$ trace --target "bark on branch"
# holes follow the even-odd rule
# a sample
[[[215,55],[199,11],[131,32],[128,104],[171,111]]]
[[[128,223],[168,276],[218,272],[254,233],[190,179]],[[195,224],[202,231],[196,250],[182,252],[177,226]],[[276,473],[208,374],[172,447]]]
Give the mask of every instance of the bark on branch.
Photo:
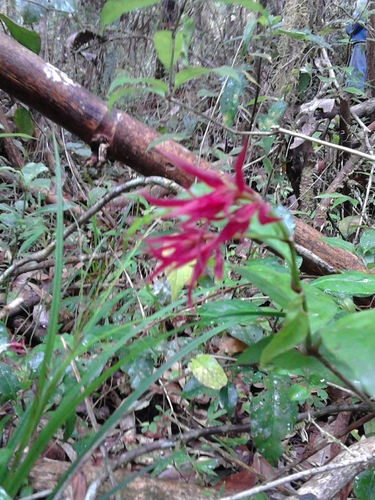
[[[182,146],[170,140],[148,151],[147,148],[151,142],[161,136],[157,132],[141,123],[124,112],[115,109],[109,114],[105,103],[72,80],[65,74],[4,34],[0,32],[0,88],[44,115],[80,138],[91,147],[94,155],[100,156],[100,150],[105,150],[108,159],[121,161],[145,176],[164,176],[186,187],[195,180],[181,169],[169,163],[162,152],[167,151],[190,163],[197,164],[204,169],[213,169],[211,165],[203,160],[198,161],[195,155]],[[305,270],[326,274],[328,268],[339,270],[351,269],[365,271],[364,267],[356,256],[343,250],[331,247],[321,240],[321,234],[296,218],[295,242],[308,250],[304,258]],[[316,262],[306,257],[309,253],[317,256],[319,261],[327,263],[326,268],[317,266]]]

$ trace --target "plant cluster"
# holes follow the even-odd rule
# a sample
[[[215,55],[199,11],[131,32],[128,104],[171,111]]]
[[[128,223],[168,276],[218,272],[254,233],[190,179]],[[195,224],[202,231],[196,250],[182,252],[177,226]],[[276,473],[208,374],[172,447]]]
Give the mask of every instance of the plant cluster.
[[[130,62],[123,72],[114,74],[113,60],[107,107],[120,106],[139,115],[162,134],[149,148],[170,140],[180,141],[215,163],[210,171],[166,153],[168,160],[196,180],[186,191],[161,179],[134,178],[120,165],[121,191],[115,187],[115,173],[81,172],[71,165],[87,155],[87,149],[73,138],[66,144],[41,120],[53,166],[32,147],[35,131],[32,111],[14,117],[17,133],[3,132],[0,137],[12,138],[26,164],[19,168],[0,157],[0,392],[2,445],[0,449],[0,493],[5,500],[33,493],[32,473],[43,457],[73,462],[49,491],[50,498],[58,496],[90,457],[102,467],[98,483],[112,480],[104,499],[127,486],[143,471],[165,478],[187,477],[216,489],[214,494],[223,498],[242,484],[239,478],[254,486],[246,494],[259,500],[267,498],[265,479],[283,494],[294,492],[275,480],[302,461],[309,473],[318,462],[318,452],[325,447],[330,458],[373,432],[375,386],[373,325],[375,318],[372,300],[375,290],[373,208],[373,155],[369,131],[359,115],[355,115],[366,145],[353,183],[334,184],[334,180],[357,150],[339,142],[340,126],[330,114],[336,99],[343,101],[345,64],[329,64],[336,21],[326,12],[318,30],[305,8],[307,28],[293,26],[296,12],[285,23],[276,3],[266,6],[253,0],[190,2],[107,0],[101,12],[99,33],[84,39],[112,43],[123,26]],[[316,221],[318,213],[326,228],[325,242],[359,258],[364,270],[339,270],[323,276],[305,272],[302,250],[295,245],[295,215]],[[38,53],[41,39],[1,13],[8,31]],[[374,497],[372,460],[369,467],[352,483],[357,499]],[[294,58],[294,73],[279,88],[269,75],[281,68],[286,45]],[[145,189],[157,182],[168,193],[163,199]],[[114,477],[113,469],[127,464],[131,473]],[[331,424],[338,413],[343,419],[340,429]],[[346,11],[332,3],[338,20]],[[364,98],[363,93],[347,89],[348,96]],[[108,83],[102,66],[101,93]],[[302,476],[295,475],[293,486],[300,487]],[[144,65],[134,64],[144,50]],[[142,47],[135,45],[133,36],[145,41]],[[314,205],[307,203],[306,186]],[[324,116],[315,120],[317,108]],[[131,74],[133,63],[140,74]],[[56,12],[66,7],[55,3]],[[147,454],[147,466],[140,461]]]

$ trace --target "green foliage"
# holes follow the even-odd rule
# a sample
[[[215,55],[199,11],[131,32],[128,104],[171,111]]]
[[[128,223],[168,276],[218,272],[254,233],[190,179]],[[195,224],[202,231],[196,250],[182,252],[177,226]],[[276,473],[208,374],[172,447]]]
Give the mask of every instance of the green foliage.
[[[353,486],[353,490],[358,500],[371,500],[375,499],[375,468],[370,468],[369,470],[362,472],[355,478]]]
[[[10,19],[3,14],[0,13],[0,18],[4,23],[7,27],[14,38],[20,43],[34,52],[34,53],[39,54],[41,43],[40,36],[34,31],[29,30],[15,23]]]
[[[183,44],[183,36],[182,32],[178,32],[174,38],[171,31],[167,30],[163,30],[155,33],[154,38],[154,46],[158,57],[168,71],[170,71],[173,66],[174,62],[176,62],[181,52]]]
[[[23,185],[15,197],[3,184],[0,208],[1,271],[19,258],[30,258],[54,240],[53,264],[43,263],[52,285],[43,287],[48,303],[40,305],[48,314],[47,334],[35,345],[29,344],[22,355],[17,354],[5,325],[0,324],[0,403],[11,403],[15,424],[6,446],[0,450],[0,478],[2,499],[15,497],[42,451],[57,434],[73,441],[78,457],[71,469],[76,468],[135,407],[156,383],[166,392],[170,406],[156,404],[150,419],[139,420],[140,432],[164,435],[181,411],[189,422],[191,408],[203,410],[206,427],[243,419],[252,421],[247,437],[222,439],[219,446],[232,452],[229,440],[247,442],[274,466],[284,452],[288,453],[287,436],[292,434],[300,404],[313,412],[328,401],[327,382],[348,386],[362,400],[375,395],[373,310],[357,312],[357,298],[372,297],[375,288],[374,275],[351,271],[324,277],[304,276],[293,245],[294,219],[286,209],[278,207],[272,212],[284,221],[266,226],[254,218],[246,236],[256,241],[243,252],[238,252],[238,241],[224,242],[224,278],[216,276],[212,258],[204,275],[194,286],[195,311],[186,309],[186,288],[192,276],[192,261],[152,283],[145,281],[156,263],[145,257],[141,239],[157,227],[162,233],[178,231],[175,221],[162,221],[159,214],[132,195],[130,206],[111,215],[104,213],[64,238],[65,217],[72,219],[73,202],[63,201],[63,183],[58,152],[55,145],[56,177],[51,177],[48,167],[31,156],[20,172],[1,164],[1,168]],[[227,131],[219,124],[247,132],[249,123],[264,135],[251,144],[252,155],[248,183],[266,190],[261,194],[276,199],[289,189],[284,175],[286,155],[282,138],[271,135],[287,111],[287,103],[278,96],[256,94],[264,89],[257,77],[278,57],[276,38],[282,35],[309,43],[310,48],[331,46],[310,31],[280,29],[281,16],[272,17],[268,9],[251,0],[217,2],[212,5],[221,15],[224,3],[238,16],[238,5],[252,12],[233,28],[243,30],[225,38],[220,31],[206,48],[200,39],[206,35],[190,11],[177,18],[176,26],[162,28],[153,17],[161,2],[146,0],[108,0],[101,13],[100,30],[114,22],[121,27],[120,17],[144,8],[149,34],[133,32],[153,46],[145,46],[145,53],[152,53],[153,61],[127,67],[113,78],[109,90],[109,109],[123,99],[127,104],[152,97],[150,107],[157,110],[153,119],[146,111],[143,117],[163,133],[148,145],[148,151],[168,140],[180,141],[221,162],[218,167],[230,171],[229,160],[238,153],[237,143],[228,155]],[[350,251],[374,267],[375,231],[340,213],[344,205],[354,210],[360,202],[354,194],[318,194],[317,199],[331,198],[332,217],[341,232],[341,238],[327,238],[331,245]],[[117,377],[124,381],[117,388],[121,402],[95,431],[82,438],[77,438],[78,420],[76,409],[88,398],[99,401],[102,390]],[[186,448],[156,460],[154,474],[172,463],[181,473],[187,463],[210,482],[216,474],[217,458],[196,461]],[[105,178],[86,193],[81,208],[91,207],[109,191],[112,179]],[[20,108],[14,118],[20,134],[0,134],[21,139],[34,132],[30,113]],[[38,50],[39,39],[2,16],[13,36]],[[373,487],[373,470],[357,478],[355,488],[358,498],[371,498]],[[168,383],[177,385],[184,378],[179,395],[190,408],[169,401]],[[301,69],[299,96],[301,100],[316,77],[313,72],[303,73]],[[1,285],[5,304],[20,294],[16,286],[6,280]],[[91,154],[82,144],[70,142],[66,147],[81,159]],[[168,73],[165,78],[154,78],[153,71],[156,54]],[[208,187],[198,183],[179,199],[210,192]],[[68,331],[61,329],[61,311],[70,313],[74,320]],[[57,204],[46,205],[44,191],[56,188]],[[83,258],[70,267],[69,260],[78,253]],[[10,423],[9,415],[0,422],[2,431]],[[222,221],[213,220],[212,227],[217,232]],[[65,475],[52,495],[60,492]],[[217,59],[211,48],[219,46]],[[215,120],[208,125],[205,120],[208,115]],[[25,141],[19,148],[26,154]],[[229,138],[237,140],[231,128]],[[333,143],[338,131],[332,129]],[[212,134],[213,145],[206,139]]]
[[[290,378],[286,376],[276,375],[271,375],[268,377],[264,377],[264,390],[258,395],[253,397],[251,401],[251,428],[253,438],[258,450],[272,465],[276,466],[277,462],[283,451],[281,442],[289,432],[291,432],[295,423],[298,411],[298,404],[290,398],[291,383]]]
[[[241,97],[245,87],[245,79],[241,71],[237,78],[233,78],[229,77],[227,80],[220,98],[220,107],[223,118],[223,121],[226,126],[231,126],[236,115],[239,105],[241,101]]]
[[[371,310],[348,315],[341,318],[336,322],[328,327],[323,328],[320,333],[323,345],[322,354],[334,365],[340,367],[340,372],[348,379],[357,384],[361,384],[363,390],[374,396],[375,394],[375,376],[373,359],[373,355],[375,347],[375,338],[370,334],[374,320],[375,322],[375,311]],[[353,337],[355,344],[355,349],[353,352]]]
[[[224,371],[218,362],[215,358],[209,355],[205,354],[200,354],[192,359],[189,364],[189,368],[198,381],[205,386],[214,389],[219,390],[227,384],[228,380],[226,375]]]
[[[105,3],[101,13],[100,26],[100,31],[102,35],[104,29],[107,25],[112,23],[118,19],[122,15],[131,11],[135,9],[146,7],[160,2],[160,0],[110,0]]]

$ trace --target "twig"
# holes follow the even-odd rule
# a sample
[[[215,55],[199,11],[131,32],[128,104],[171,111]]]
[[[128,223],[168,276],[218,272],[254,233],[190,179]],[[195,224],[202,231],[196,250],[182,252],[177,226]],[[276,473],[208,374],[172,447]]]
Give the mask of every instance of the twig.
[[[161,177],[152,176],[147,178],[142,177],[129,181],[124,184],[117,187],[105,195],[100,200],[87,210],[87,212],[75,221],[64,231],[63,236],[65,241],[77,228],[82,226],[87,222],[107,204],[111,201],[125,192],[147,185],[159,185],[171,190],[173,192],[179,192],[182,188],[174,182]],[[52,241],[46,248],[33,254],[31,254],[25,258],[18,261],[13,264],[0,275],[0,284],[6,280],[10,276],[18,269],[32,261],[40,262],[46,259],[55,249],[56,245],[56,241]]]
[[[261,492],[266,491],[297,480],[334,470],[345,468],[352,465],[367,462],[367,458],[351,459],[341,463],[334,463],[312,469],[299,472],[267,483],[244,491],[237,494],[222,498],[221,500],[238,500],[243,499]]]

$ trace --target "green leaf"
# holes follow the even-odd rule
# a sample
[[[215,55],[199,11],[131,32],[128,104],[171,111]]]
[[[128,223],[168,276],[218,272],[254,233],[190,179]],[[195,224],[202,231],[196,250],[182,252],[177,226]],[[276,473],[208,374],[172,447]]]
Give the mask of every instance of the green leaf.
[[[361,237],[360,242],[360,248],[363,254],[367,253],[369,251],[374,251],[375,249],[375,232],[374,228],[366,231],[365,230]]]
[[[205,386],[214,389],[219,390],[227,384],[228,380],[226,375],[223,369],[218,362],[213,356],[205,354],[201,354],[192,359],[189,364],[189,368],[198,381]]]
[[[343,218],[340,220],[338,226],[339,226],[339,230],[343,237],[347,238],[357,231],[358,228],[363,227],[364,227],[362,223],[361,225],[361,220],[360,216],[356,215],[352,215]]]
[[[281,100],[274,103],[269,110],[267,115],[261,114],[258,119],[259,130],[265,132],[271,130],[271,127],[277,125],[285,110],[288,104],[284,101]],[[263,146],[267,155],[269,153],[271,148],[274,141],[275,140],[273,136],[263,136],[260,142]]]
[[[332,199],[335,201],[331,204],[332,208],[344,203],[349,202],[355,207],[357,206],[359,202],[355,199],[346,195],[343,195],[339,193],[330,193],[328,194],[324,194],[316,196],[316,198],[323,199],[325,198]]]
[[[297,295],[291,288],[291,279],[286,269],[279,265],[271,264],[269,260],[254,260],[246,263],[246,267],[240,268],[236,268],[236,271],[242,276],[247,279],[263,293],[268,296],[279,306],[283,308],[287,308],[289,304]]]
[[[305,386],[300,384],[297,384],[293,385],[290,391],[290,397],[291,401],[296,401],[300,404],[303,404],[310,396],[310,390]]]
[[[224,66],[219,67],[213,70],[212,71],[221,77],[229,77],[234,79],[240,81],[241,77],[241,76],[237,70],[229,66]]]
[[[253,345],[249,346],[243,353],[241,353],[237,360],[237,365],[258,365],[262,356],[263,352],[268,345],[272,342],[275,336],[272,335],[268,337],[265,337],[258,342]]]
[[[160,0],[108,0],[104,6],[101,13],[100,24],[100,34],[104,34],[103,33],[105,26],[112,23],[124,14],[138,8],[142,8],[159,3]]]
[[[325,242],[334,248],[342,248],[342,249],[350,252],[355,253],[355,249],[354,245],[350,242],[346,241],[339,237],[322,237],[321,240]]]
[[[191,42],[194,34],[195,28],[195,24],[193,18],[185,18],[183,22],[182,30],[183,38],[183,43],[181,53],[181,59],[184,66],[188,66],[189,62],[188,57],[188,53]]]
[[[15,400],[17,395],[17,391],[21,389],[19,381],[17,377],[13,372],[11,367],[4,363],[0,363],[0,405],[10,400]]]
[[[239,73],[237,78],[230,77],[227,81],[220,98],[220,108],[223,118],[224,124],[227,126],[231,126],[233,122],[235,116],[245,87],[245,80],[242,73]]]
[[[197,67],[188,67],[178,72],[175,76],[175,83],[174,88],[176,89],[183,84],[193,79],[208,73],[211,71],[205,68]]]
[[[357,499],[360,500],[369,500],[375,498],[375,469],[374,467],[360,473],[354,480],[353,489]]]
[[[171,67],[172,48],[173,44],[172,32],[168,30],[161,30],[156,32],[154,36],[154,45],[157,55],[159,59],[168,71],[170,71]],[[174,46],[173,63],[175,63],[179,57],[182,49],[183,41],[183,36],[182,31],[176,34],[174,41]]]
[[[116,78],[112,82],[109,89],[109,93],[113,92],[117,87],[122,87],[129,84],[133,85],[136,84],[142,84],[146,85],[145,89],[150,91],[150,88],[156,88],[162,91],[162,95],[166,95],[168,88],[166,83],[160,80],[153,78],[137,78],[129,77],[126,75],[121,75]]]
[[[200,307],[199,314],[206,320],[220,322],[231,320],[235,323],[240,323],[244,324],[255,321],[257,317],[262,316],[262,311],[248,301],[244,301],[239,299],[234,298],[230,300],[215,300],[217,301],[207,303]]]
[[[238,394],[235,385],[232,383],[230,383],[221,389],[220,394],[220,404],[227,412],[229,419],[232,415],[238,402]]]
[[[277,466],[277,461],[283,452],[281,442],[287,434],[291,432],[294,426],[298,412],[298,403],[290,400],[290,390],[291,382],[289,376],[271,375],[264,379],[265,389],[257,396],[252,398],[251,403],[251,430],[255,445],[259,453],[274,466]]]
[[[34,132],[34,124],[29,113],[25,108],[21,107],[16,110],[16,111],[14,115],[14,121],[17,127],[19,132],[32,136]]]
[[[288,306],[286,319],[283,327],[275,336],[271,343],[263,351],[261,359],[261,367],[264,366],[277,356],[292,349],[303,341],[307,337],[309,329],[308,326],[308,315],[303,309],[303,295],[297,295]]]
[[[375,320],[375,310],[370,310],[348,315],[331,324],[320,331],[320,334],[324,348],[320,348],[321,355],[326,357],[329,362],[337,367],[344,375],[355,383],[360,383],[365,391],[367,391],[371,396],[375,397],[375,365],[374,361],[375,353],[375,336],[373,335]],[[324,352],[325,347],[329,356]]]
[[[189,263],[177,269],[174,269],[169,272],[167,278],[170,284],[171,294],[171,299],[172,301],[176,300],[181,289],[190,281],[193,271],[193,264]]]
[[[29,163],[23,167],[22,170],[22,174],[24,178],[24,181],[26,185],[30,185],[33,180],[34,179],[39,175],[44,172],[48,171],[48,169],[44,164],[40,163]]]
[[[373,295],[375,292],[375,274],[369,274],[358,271],[349,271],[341,274],[325,276],[317,279],[311,284],[327,293],[341,296],[345,295],[350,296],[365,297]]]
[[[35,31],[31,31],[24,28],[13,22],[9,18],[2,14],[0,14],[0,18],[8,28],[11,34],[18,42],[32,51],[37,54],[39,54],[41,45],[41,40],[39,35]]]
[[[303,289],[305,293],[307,306],[309,326],[312,333],[318,332],[321,328],[329,323],[336,315],[338,307],[335,301],[327,294],[313,286],[313,284],[303,284]]]

